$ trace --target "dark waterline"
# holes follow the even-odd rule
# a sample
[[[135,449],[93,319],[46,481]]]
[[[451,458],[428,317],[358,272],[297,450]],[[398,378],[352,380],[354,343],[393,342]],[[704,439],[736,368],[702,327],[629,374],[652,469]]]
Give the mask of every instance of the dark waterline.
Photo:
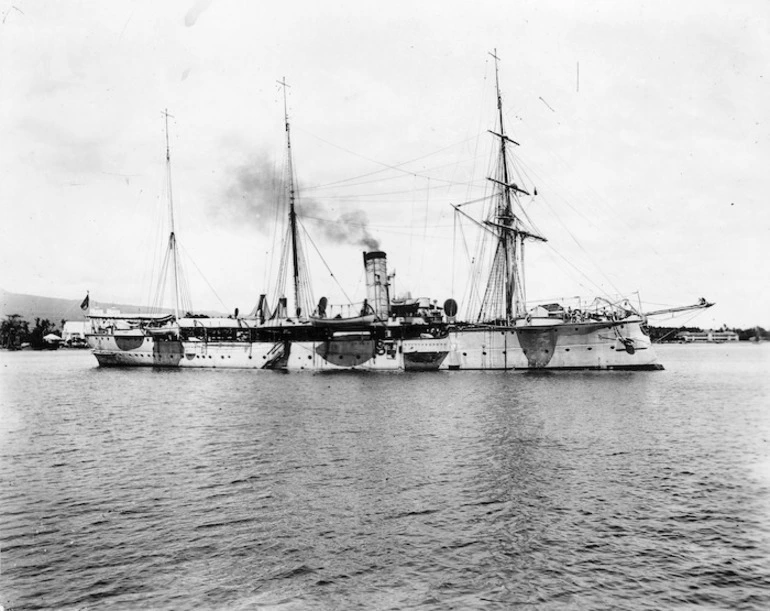
[[[770,609],[770,345],[664,346],[660,350],[665,372],[567,372],[543,374],[492,372],[277,374],[272,372],[99,369],[88,352],[0,353],[0,603],[7,609],[507,609],[518,606],[541,609]]]

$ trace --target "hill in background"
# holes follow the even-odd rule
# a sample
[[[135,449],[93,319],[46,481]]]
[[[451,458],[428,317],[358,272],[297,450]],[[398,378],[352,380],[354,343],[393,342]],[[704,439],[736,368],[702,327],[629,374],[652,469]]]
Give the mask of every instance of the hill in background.
[[[34,323],[35,318],[48,319],[59,328],[61,320],[82,320],[86,313],[79,308],[83,298],[74,300],[12,293],[0,288],[0,318],[4,318],[9,315],[17,314],[30,323]],[[115,308],[127,313],[148,313],[150,309],[132,305],[97,302],[90,305],[100,308]]]

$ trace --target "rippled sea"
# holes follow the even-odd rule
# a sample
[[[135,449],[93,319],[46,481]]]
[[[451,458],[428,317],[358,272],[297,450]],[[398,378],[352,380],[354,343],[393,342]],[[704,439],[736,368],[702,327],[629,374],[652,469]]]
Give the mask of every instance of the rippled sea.
[[[0,603],[6,611],[26,609],[316,609],[770,609],[770,345],[661,346],[662,372],[574,372],[294,373],[212,370],[99,369],[88,351],[0,353]]]

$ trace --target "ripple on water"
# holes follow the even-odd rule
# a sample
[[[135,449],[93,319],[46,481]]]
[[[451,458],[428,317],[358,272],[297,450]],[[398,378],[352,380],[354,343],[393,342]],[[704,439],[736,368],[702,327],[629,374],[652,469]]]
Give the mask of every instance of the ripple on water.
[[[690,347],[664,350],[667,371],[635,374],[578,372],[543,376],[476,372],[430,375],[272,375],[267,372],[102,370],[94,367],[89,354],[2,354],[4,395],[0,423],[1,603],[8,609],[154,608],[301,609],[507,609],[517,605],[548,609],[770,608],[770,415],[768,411],[767,351],[750,354],[739,347],[692,351]]]

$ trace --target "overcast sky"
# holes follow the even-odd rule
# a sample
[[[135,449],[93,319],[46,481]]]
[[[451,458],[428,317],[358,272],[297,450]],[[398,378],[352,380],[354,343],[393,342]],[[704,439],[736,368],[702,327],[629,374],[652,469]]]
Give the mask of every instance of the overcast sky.
[[[0,7],[0,286],[8,291],[75,299],[90,291],[92,300],[147,304],[166,229],[162,108],[169,108],[174,199],[187,276],[196,308],[248,311],[269,283],[274,218],[264,198],[284,159],[283,98],[276,81],[286,76],[294,155],[305,227],[334,274],[332,279],[313,248],[315,295],[341,301],[335,278],[354,301],[363,298],[361,251],[368,238],[376,241],[396,273],[396,292],[462,300],[467,293],[463,238],[472,243],[472,225],[458,229],[450,205],[483,196],[494,115],[494,69],[488,52],[497,49],[507,125],[527,184],[538,188],[538,198],[524,201],[528,215],[550,242],[528,245],[527,283],[530,299],[637,292],[649,307],[693,303],[702,295],[718,305],[694,317],[656,323],[770,328],[770,4],[764,0],[737,2],[680,1],[596,2],[299,2],[41,2],[2,0]]]

